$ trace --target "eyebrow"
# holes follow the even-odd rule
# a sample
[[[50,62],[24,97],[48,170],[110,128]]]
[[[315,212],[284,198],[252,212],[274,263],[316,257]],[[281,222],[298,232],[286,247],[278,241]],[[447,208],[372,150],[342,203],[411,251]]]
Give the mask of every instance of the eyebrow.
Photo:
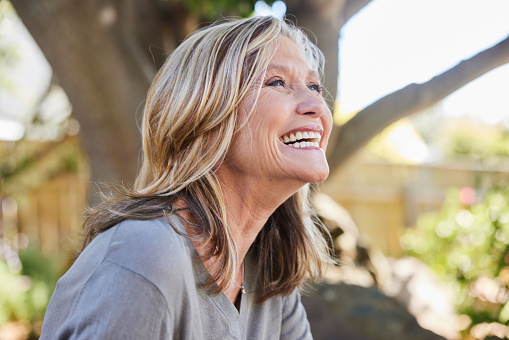
[[[271,71],[273,70],[280,71],[284,73],[286,73],[290,72],[290,67],[289,69],[286,65],[276,64],[269,64],[267,71]],[[309,76],[313,76],[319,79],[321,78],[319,76],[314,70],[310,69],[309,68],[308,74]]]

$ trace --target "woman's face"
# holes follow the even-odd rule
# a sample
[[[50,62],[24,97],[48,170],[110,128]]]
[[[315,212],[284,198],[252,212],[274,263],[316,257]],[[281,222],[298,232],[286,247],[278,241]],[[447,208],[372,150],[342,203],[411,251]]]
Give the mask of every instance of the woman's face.
[[[270,181],[296,181],[300,184],[324,181],[328,175],[329,170],[325,155],[325,151],[332,126],[331,114],[322,96],[319,79],[315,72],[310,68],[296,44],[288,38],[283,37],[275,52],[262,81],[260,93],[254,110],[248,119],[248,115],[255,102],[256,88],[243,101],[240,110],[240,129],[235,136],[230,150],[227,155],[227,163],[233,167],[236,176],[251,176],[257,179],[266,179]]]

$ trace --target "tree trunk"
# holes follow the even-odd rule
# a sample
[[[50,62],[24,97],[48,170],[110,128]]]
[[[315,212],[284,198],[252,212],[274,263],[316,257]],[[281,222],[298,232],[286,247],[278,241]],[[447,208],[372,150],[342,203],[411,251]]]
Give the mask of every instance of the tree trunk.
[[[65,90],[73,106],[73,114],[80,123],[83,146],[89,158],[93,182],[122,183],[127,184],[133,182],[137,171],[141,140],[137,125],[142,113],[147,90],[157,69],[164,60],[169,50],[177,45],[177,40],[186,34],[186,19],[191,16],[183,5],[163,4],[153,1],[127,1],[114,6],[111,2],[103,1],[25,0],[14,0],[13,5],[45,55],[53,69],[56,80]],[[93,192],[91,198],[92,203],[97,202],[98,196]],[[174,19],[168,24],[168,13],[172,14],[170,19]]]

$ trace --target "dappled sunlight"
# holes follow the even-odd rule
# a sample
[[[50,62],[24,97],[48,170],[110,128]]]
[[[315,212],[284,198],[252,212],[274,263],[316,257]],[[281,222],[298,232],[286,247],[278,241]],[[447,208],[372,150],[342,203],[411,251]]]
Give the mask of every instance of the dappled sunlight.
[[[403,119],[387,128],[368,145],[368,149],[377,155],[388,159],[393,162],[405,164],[421,164],[427,162],[429,159],[430,153],[429,148],[410,121]]]

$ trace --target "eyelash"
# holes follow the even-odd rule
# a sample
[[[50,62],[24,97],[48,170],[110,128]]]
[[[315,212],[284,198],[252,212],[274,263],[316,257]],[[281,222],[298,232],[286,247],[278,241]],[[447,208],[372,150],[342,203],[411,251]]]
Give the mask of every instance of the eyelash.
[[[266,85],[269,86],[279,86],[277,85],[275,84],[279,82],[280,82],[283,87],[287,86],[285,85],[287,84],[283,81],[285,80],[279,79],[270,79],[268,80]]]
[[[266,84],[266,86],[281,86],[285,87],[286,85],[285,81],[282,79],[269,79]],[[322,93],[322,87],[318,84],[311,84],[307,87],[310,88],[315,87],[317,88],[312,91],[316,91],[318,93]],[[277,84],[277,83],[281,83],[282,84]]]
[[[316,87],[316,90],[315,91],[319,92],[317,93],[322,93],[322,87],[320,85],[316,84],[312,84],[308,87],[312,88],[310,87]]]

